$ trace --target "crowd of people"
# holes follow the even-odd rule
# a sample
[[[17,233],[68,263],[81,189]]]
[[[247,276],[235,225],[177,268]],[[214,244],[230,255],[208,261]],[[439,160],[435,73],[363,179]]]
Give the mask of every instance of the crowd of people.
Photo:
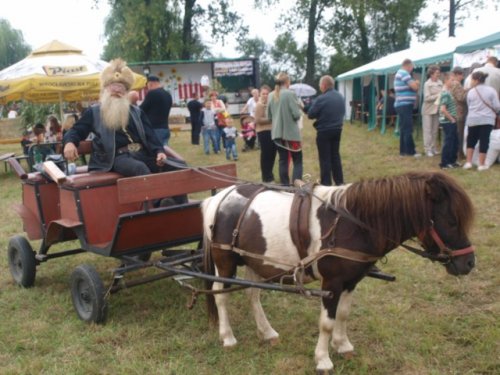
[[[461,167],[471,169],[476,162],[478,171],[486,171],[498,160],[499,151],[494,140],[499,136],[500,129],[496,129],[497,117],[500,112],[500,71],[497,58],[491,55],[483,67],[476,67],[464,81],[464,70],[456,65],[451,72],[444,73],[442,81],[439,66],[429,65],[427,73],[428,78],[423,87],[422,122],[423,134],[423,148],[426,156],[431,157],[441,154],[441,161],[439,165],[442,169],[451,169]],[[414,67],[411,60],[405,59],[395,76],[394,85],[396,96],[394,105],[399,116],[400,132],[400,155],[418,157],[422,156],[416,150],[413,138],[413,119],[412,112],[416,105],[420,82],[412,77],[412,72]],[[444,139],[441,151],[438,147],[438,136],[439,128],[443,129]],[[478,150],[477,163],[474,155],[476,147]],[[462,166],[458,159],[466,159]]]
[[[346,108],[343,96],[335,90],[333,77],[326,75],[319,80],[320,95],[312,101],[306,111],[301,100],[290,87],[290,77],[283,71],[276,76],[273,89],[266,85],[251,90],[251,96],[241,111],[238,127],[229,113],[224,99],[214,89],[203,99],[196,97],[188,103],[191,122],[191,143],[198,146],[202,137],[204,154],[224,152],[227,160],[238,160],[238,137],[243,141],[242,153],[257,148],[260,152],[261,180],[266,183],[292,184],[303,176],[302,117],[307,116],[314,121],[321,185],[344,185],[343,167],[339,150]],[[115,59],[101,74],[102,91],[99,102],[82,113],[81,117],[72,113],[66,115],[62,126],[55,116],[50,116],[45,124],[37,124],[23,136],[23,146],[26,150],[31,143],[62,142],[64,157],[71,161],[78,157],[78,143],[92,135],[92,151],[88,170],[115,171],[127,177],[169,170],[166,151],[170,136],[168,119],[173,97],[162,87],[159,78],[152,75],[147,78],[148,92],[139,106],[137,93],[131,90],[134,78],[131,71],[121,59]],[[438,66],[430,66],[423,88],[422,117],[424,154],[429,157],[441,155],[440,168],[447,169],[462,167],[469,170],[475,162],[479,171],[487,170],[499,157],[500,130],[494,130],[499,111],[500,69],[496,68],[497,60],[492,57],[485,66],[474,70],[462,85],[465,71],[457,66],[450,72],[442,74]],[[383,105],[391,99],[399,120],[401,156],[419,157],[413,137],[413,116],[421,83],[412,77],[413,63],[406,58],[395,76],[394,89],[379,99],[377,111],[383,111]],[[441,127],[444,137],[442,148],[438,147],[438,132]],[[273,174],[276,158],[278,157],[278,177]],[[478,144],[478,157],[473,156]],[[458,162],[465,159],[463,166]],[[462,141],[466,147],[463,153]]]

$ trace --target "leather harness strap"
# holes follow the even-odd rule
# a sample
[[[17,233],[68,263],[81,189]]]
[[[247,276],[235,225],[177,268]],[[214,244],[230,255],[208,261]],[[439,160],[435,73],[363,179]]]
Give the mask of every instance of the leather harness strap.
[[[305,258],[307,255],[307,250],[311,242],[311,238],[309,228],[309,219],[312,202],[312,194],[315,184],[316,183],[304,183],[300,180],[299,185],[300,189],[294,194],[290,212],[289,225],[292,241],[297,248],[301,259]]]
[[[375,262],[383,257],[377,256],[372,256],[362,252],[339,247],[329,247],[321,249],[316,253],[307,255],[307,250],[311,242],[311,238],[309,230],[309,218],[312,201],[312,193],[315,185],[310,183],[307,184],[300,182],[300,190],[294,194],[289,222],[292,241],[298,250],[300,261],[296,263],[285,262],[279,259],[247,251],[237,246],[239,233],[242,222],[245,215],[252,202],[256,196],[267,189],[264,185],[258,189],[249,197],[238,218],[237,224],[232,233],[232,239],[231,244],[227,244],[211,242],[211,246],[220,250],[225,250],[232,251],[244,257],[248,257],[272,264],[281,265],[290,268],[290,270],[303,269],[309,266],[313,263],[326,256],[332,256],[356,262],[369,263]],[[336,224],[338,220],[338,215],[334,224],[323,238],[326,236],[334,234]],[[219,203],[216,212],[218,212],[221,202],[235,189],[230,189]],[[214,231],[215,222],[211,230]]]
[[[322,249],[316,253],[309,255],[305,258],[301,259],[299,263],[288,263],[276,258],[271,257],[246,251],[246,250],[230,245],[211,242],[211,246],[221,250],[227,250],[232,251],[244,257],[249,257],[275,264],[286,266],[291,268],[302,267],[306,267],[326,256],[334,256],[340,258],[357,262],[368,263],[375,262],[383,257],[377,256],[373,256],[357,251],[339,247],[327,248]]]

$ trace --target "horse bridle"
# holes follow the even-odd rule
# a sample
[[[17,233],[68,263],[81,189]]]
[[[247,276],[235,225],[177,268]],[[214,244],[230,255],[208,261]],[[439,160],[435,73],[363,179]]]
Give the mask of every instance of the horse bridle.
[[[452,258],[455,257],[465,255],[474,252],[474,247],[470,245],[470,246],[460,249],[453,250],[448,247],[441,238],[435,229],[433,220],[431,220],[430,226],[418,235],[418,238],[423,249],[419,249],[414,247],[394,240],[389,238],[389,241],[415,254],[433,261],[437,261],[445,265],[451,262]],[[342,217],[367,230],[373,232],[376,230],[370,227],[347,211],[338,209],[327,203],[327,207],[335,212]],[[439,253],[430,252],[423,244],[423,240],[427,234],[429,234],[439,248]]]
[[[428,229],[418,235],[421,244],[424,250],[417,249],[407,245],[401,243],[401,246],[410,251],[418,255],[422,256],[431,260],[432,261],[438,261],[443,264],[451,262],[452,258],[455,257],[465,255],[470,253],[474,253],[474,247],[470,245],[470,246],[460,249],[453,250],[448,247],[441,238],[435,229],[433,221],[431,219],[431,224]],[[430,236],[438,247],[440,251],[437,253],[433,253],[425,249],[425,247],[423,244],[423,240],[426,234],[430,235]]]

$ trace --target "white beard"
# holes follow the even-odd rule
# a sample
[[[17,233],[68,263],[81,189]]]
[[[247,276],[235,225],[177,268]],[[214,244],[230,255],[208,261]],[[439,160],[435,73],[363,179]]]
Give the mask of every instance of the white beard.
[[[101,105],[100,112],[102,121],[105,127],[112,130],[118,130],[126,128],[128,126],[129,116],[129,108],[130,104],[127,96],[119,97],[111,96],[107,90],[105,90],[101,93],[101,97],[100,101]]]

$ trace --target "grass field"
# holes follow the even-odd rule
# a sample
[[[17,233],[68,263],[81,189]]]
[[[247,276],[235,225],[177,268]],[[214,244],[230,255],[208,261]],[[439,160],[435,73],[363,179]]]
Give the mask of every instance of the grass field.
[[[22,223],[11,207],[21,201],[21,180],[0,168],[0,374],[7,374],[288,374],[314,374],[314,349],[318,334],[319,300],[276,292],[262,292],[263,305],[273,326],[280,334],[280,344],[271,348],[259,341],[245,294],[240,291],[232,295],[230,312],[238,346],[230,350],[223,349],[219,342],[217,329],[208,325],[203,296],[191,311],[185,307],[190,295],[173,280],[165,280],[122,291],[111,298],[107,324],[101,326],[85,324],[78,319],[73,309],[69,289],[69,277],[75,267],[83,263],[90,263],[96,266],[106,284],[110,281],[110,270],[117,265],[116,260],[88,253],[49,261],[38,268],[35,288],[21,289],[14,285],[8,269],[6,251],[10,236],[22,234]],[[332,355],[336,374],[402,374],[429,375],[500,374],[500,261],[498,250],[500,239],[500,215],[499,196],[500,165],[485,172],[449,170],[471,195],[477,214],[471,237],[477,252],[477,266],[470,275],[460,278],[449,276],[442,267],[398,249],[389,254],[381,269],[397,276],[397,282],[391,283],[368,278],[362,281],[356,291],[348,332],[357,354],[351,361]],[[437,170],[438,157],[416,159],[398,157],[398,139],[390,133],[367,132],[365,125],[355,124],[344,127],[341,151],[346,182],[415,170]],[[201,146],[191,146],[188,132],[181,132],[171,139],[171,145],[193,165],[211,165],[226,162],[223,155],[204,156]],[[304,132],[304,171],[316,180],[319,170],[312,126],[306,120]],[[259,151],[239,153],[238,174],[241,178],[259,181]],[[0,145],[0,153],[20,150],[19,145]],[[55,248],[74,248],[74,244],[64,243]],[[40,243],[32,242],[34,249],[38,249]]]

